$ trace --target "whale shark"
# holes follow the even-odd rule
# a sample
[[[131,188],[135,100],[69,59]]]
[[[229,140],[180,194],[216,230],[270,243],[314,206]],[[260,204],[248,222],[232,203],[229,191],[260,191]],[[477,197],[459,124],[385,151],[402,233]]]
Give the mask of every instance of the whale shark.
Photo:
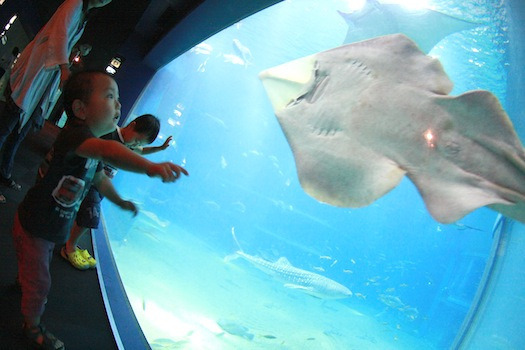
[[[298,290],[305,293],[320,299],[340,299],[352,296],[352,292],[348,288],[337,282],[322,275],[298,268],[294,266],[284,257],[280,257],[277,261],[273,262],[267,260],[259,257],[250,255],[242,251],[238,242],[232,229],[232,234],[239,248],[234,257],[230,256],[227,260],[231,258],[240,257],[251,263],[252,265],[277,279],[285,282],[284,287]]]
[[[382,4],[376,0],[367,0],[361,9],[347,13],[338,11],[348,25],[348,30],[344,43],[347,44],[389,34],[401,33],[406,35],[416,42],[422,51],[427,53],[440,41],[447,36],[456,32],[472,29],[481,24],[450,16],[434,10],[428,9],[409,10],[398,4]]]

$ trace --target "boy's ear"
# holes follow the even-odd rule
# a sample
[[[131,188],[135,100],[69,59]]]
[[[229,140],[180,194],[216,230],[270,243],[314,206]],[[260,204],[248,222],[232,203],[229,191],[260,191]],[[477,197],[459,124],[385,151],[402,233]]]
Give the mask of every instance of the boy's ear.
[[[72,108],[73,112],[76,117],[82,120],[85,120],[85,105],[80,99],[76,99],[73,101]]]

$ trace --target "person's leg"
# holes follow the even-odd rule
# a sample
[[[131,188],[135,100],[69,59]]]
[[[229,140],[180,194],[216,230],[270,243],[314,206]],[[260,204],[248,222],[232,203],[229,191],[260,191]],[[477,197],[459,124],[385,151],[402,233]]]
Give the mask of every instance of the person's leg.
[[[77,248],[77,244],[82,235],[88,231],[89,229],[78,224],[78,219],[74,224],[70,232],[70,236],[68,240],[61,250],[61,256],[65,259],[70,262],[71,265],[77,269],[82,270],[86,270],[90,268],[89,262],[83,257],[81,253]]]
[[[91,256],[87,250],[79,247],[80,238],[92,228],[97,228],[100,220],[100,195],[96,189],[92,186],[82,202],[78,212],[68,240],[65,245],[60,254],[76,268],[82,270],[89,268],[94,268],[96,265],[96,260]]]
[[[27,338],[36,345],[51,345],[58,349],[63,348],[63,343],[46,330],[41,323],[41,317],[44,311],[47,298],[51,285],[51,280],[49,268],[53,252],[54,243],[31,235],[23,230],[16,213],[13,228],[13,238],[17,257],[18,267],[18,279],[22,292],[21,309],[24,320],[24,332]]]
[[[70,235],[70,237],[66,243],[65,248],[66,252],[69,254],[74,253],[77,249],[78,243],[81,237],[90,230],[88,227],[79,226],[76,221],[72,228]]]
[[[84,270],[90,268],[94,268],[97,264],[95,259],[90,255],[87,249],[82,249],[79,245],[80,238],[86,233],[92,229],[90,228],[79,225],[78,221],[75,222],[70,234],[70,237],[63,249],[64,249],[65,254],[63,254],[72,265],[80,270]]]
[[[97,262],[86,249],[83,249],[78,246],[81,237],[92,229],[96,229],[100,222],[100,202],[102,201],[102,197],[95,187],[91,186],[86,196],[80,205],[74,225],[71,231],[71,235],[67,242],[65,248],[68,255],[73,254],[78,254],[89,263],[89,268],[94,268],[97,264]]]
[[[99,224],[100,214],[100,203],[101,199],[100,195],[94,186],[91,186],[86,196],[82,202],[78,211],[74,224],[70,233],[70,237],[61,251],[62,257],[67,260],[76,268],[80,270],[84,270],[96,267],[96,260],[90,255],[88,251],[79,247],[80,238],[92,228],[97,228]]]
[[[20,145],[33,126],[32,120],[29,120],[22,129],[19,134],[19,131],[18,133],[19,123],[7,138],[5,142],[2,156],[0,164],[0,181],[6,186],[16,190],[21,190],[21,186],[11,179],[12,170],[16,153]]]
[[[8,137],[15,129],[19,121],[20,117],[20,110],[12,100],[5,102],[4,110],[0,116],[0,149],[3,147],[4,143]]]
[[[22,291],[22,313],[26,322],[31,326],[36,326],[39,322],[44,310],[51,284],[51,279],[49,271],[49,264],[54,247],[54,243],[31,235],[23,229],[18,219],[18,214],[16,213],[13,228],[13,236],[17,258],[18,266],[18,278]]]
[[[0,150],[2,149],[6,140],[9,136],[15,130],[19,120],[21,111],[18,107],[10,97],[10,90],[9,85],[6,89],[6,100],[3,104],[3,109],[0,115]],[[0,193],[0,203],[5,203],[6,201],[5,197]]]

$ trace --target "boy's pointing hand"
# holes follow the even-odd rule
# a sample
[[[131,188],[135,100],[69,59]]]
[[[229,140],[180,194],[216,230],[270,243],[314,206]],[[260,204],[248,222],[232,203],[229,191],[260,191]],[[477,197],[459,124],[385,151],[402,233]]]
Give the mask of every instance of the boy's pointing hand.
[[[174,182],[180,177],[181,173],[187,176],[190,174],[184,168],[178,165],[174,164],[170,162],[166,162],[162,163],[154,163],[148,170],[147,175],[151,177],[161,177],[163,182]]]

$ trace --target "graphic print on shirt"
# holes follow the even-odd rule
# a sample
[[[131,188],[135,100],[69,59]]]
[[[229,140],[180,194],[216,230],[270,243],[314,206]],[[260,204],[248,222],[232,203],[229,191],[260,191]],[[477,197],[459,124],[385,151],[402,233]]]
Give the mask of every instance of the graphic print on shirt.
[[[82,197],[83,191],[85,187],[85,181],[70,175],[65,175],[59,182],[56,188],[53,190],[52,195],[57,203],[64,207],[72,207],[78,203]]]
[[[66,175],[61,178],[56,188],[53,190],[52,195],[54,199],[57,203],[63,207],[68,208],[72,207],[80,203],[84,197],[84,190],[86,187],[86,183],[84,180],[71,175]],[[92,178],[93,174],[97,167],[98,161],[89,158],[86,162],[85,167],[90,178]]]

